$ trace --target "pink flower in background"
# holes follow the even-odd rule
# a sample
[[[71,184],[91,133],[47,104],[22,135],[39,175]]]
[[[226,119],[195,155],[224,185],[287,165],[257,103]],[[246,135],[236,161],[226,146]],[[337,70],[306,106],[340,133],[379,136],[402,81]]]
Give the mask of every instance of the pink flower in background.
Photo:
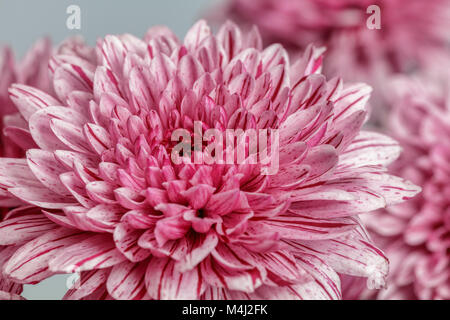
[[[46,38],[38,41],[26,54],[24,58],[19,62],[15,62],[14,55],[9,47],[0,48],[0,116],[2,120],[0,123],[1,134],[0,145],[0,156],[16,157],[24,155],[20,148],[12,143],[7,137],[9,132],[3,132],[3,128],[7,126],[22,127],[25,123],[18,115],[17,110],[9,97],[8,90],[13,83],[19,83],[29,85],[45,91],[50,90],[50,82],[48,76],[48,63],[52,50],[50,41]]]
[[[199,21],[188,33],[182,43],[167,27],[151,28],[143,41],[130,35],[107,37],[98,43],[96,54],[88,50],[64,50],[49,61],[53,88],[46,92],[26,85],[12,85],[10,94],[27,126],[22,139],[30,145],[24,159],[0,158],[0,185],[7,192],[28,204],[12,211],[0,226],[0,243],[12,252],[2,268],[4,276],[19,283],[36,283],[56,273],[81,272],[80,285],[66,294],[66,299],[335,299],[341,298],[339,273],[368,278],[369,288],[383,287],[388,268],[387,258],[373,245],[357,215],[404,201],[417,193],[419,188],[386,172],[386,166],[398,157],[400,149],[396,142],[386,136],[360,130],[367,118],[366,103],[372,90],[364,84],[344,85],[339,78],[328,80],[320,74],[323,51],[309,46],[301,58],[291,63],[283,46],[273,45],[263,50],[258,30],[244,33],[232,23],[226,23],[214,36],[205,22]],[[201,121],[204,129],[277,129],[280,137],[279,170],[275,175],[261,175],[261,164],[174,164],[170,158],[175,144],[171,139],[172,132],[183,127],[194,135],[193,121]]]
[[[27,85],[53,94],[53,87],[50,82],[48,66],[52,52],[57,54],[65,55],[70,54],[79,56],[82,58],[95,57],[95,53],[93,49],[86,46],[81,39],[74,37],[70,37],[54,52],[49,40],[44,38],[36,42],[34,46],[28,51],[23,59],[19,62],[15,62],[11,49],[5,47],[0,50],[0,133],[0,156],[7,157],[23,157],[25,153],[24,151],[35,146],[35,142],[31,142],[27,139],[28,131],[28,124],[23,118],[17,110],[8,92],[9,87],[14,83]],[[11,194],[0,189],[0,201],[1,215],[5,214],[7,209],[23,204],[19,199],[11,197]]]
[[[49,39],[43,39],[36,42],[34,46],[28,51],[23,59],[19,62],[15,61],[13,53],[9,47],[0,48],[0,156],[7,157],[23,157],[24,153],[20,138],[27,125],[20,115],[9,97],[8,89],[14,83],[20,83],[32,86],[47,91],[51,89],[48,74],[48,63],[52,49]],[[24,202],[11,198],[10,194],[0,190],[0,220],[8,208],[16,206]],[[19,144],[13,143],[11,136],[15,136]]]
[[[4,47],[0,49],[0,156],[6,157],[23,157],[24,153],[22,148],[16,144],[12,142],[8,136],[11,132],[19,135],[23,129],[27,124],[21,118],[9,97],[8,88],[14,83],[21,83],[34,86],[40,89],[48,91],[50,88],[50,83],[48,77],[48,67],[47,67],[51,52],[51,47],[50,43],[46,38],[37,42],[30,51],[28,51],[23,60],[17,64],[14,60],[14,56],[10,48]],[[22,285],[13,282],[4,278],[0,274],[0,300],[20,299],[20,295],[22,291]],[[7,192],[0,189],[0,222],[9,208],[24,203],[14,198]],[[4,263],[13,253],[13,247],[0,247],[0,271]],[[4,130],[7,126],[13,128]]]
[[[36,146],[25,138],[29,135],[28,128],[28,124],[23,118],[10,98],[8,91],[9,87],[14,83],[18,83],[34,87],[41,90],[49,92],[53,92],[52,86],[50,82],[48,66],[50,57],[53,50],[49,39],[41,39],[26,53],[24,58],[19,62],[15,62],[13,53],[9,47],[3,47],[0,51],[0,116],[2,120],[0,124],[1,133],[0,138],[0,155],[4,157],[11,157],[20,158],[24,156],[24,150]],[[0,300],[21,299],[22,285],[7,279],[0,276]],[[92,51],[92,49],[86,47],[76,38],[69,38],[58,50],[58,54],[64,54],[73,53],[82,56],[86,56],[86,51]],[[0,208],[1,206],[0,221],[11,208],[24,205],[24,202],[13,196],[4,189],[0,189]],[[0,246],[0,270],[17,248],[13,247],[4,247]]]
[[[280,42],[294,50],[303,49],[310,43],[326,46],[328,50],[327,57],[324,63],[326,76],[338,75],[347,81],[364,81],[376,88],[373,103],[376,121],[384,121],[384,117],[386,81],[392,73],[408,72],[417,68],[440,68],[442,62],[449,57],[450,0],[266,0],[229,0],[228,16],[244,25],[257,25],[261,30],[266,43]],[[366,23],[370,15],[366,11],[370,5],[378,5],[381,10],[381,29],[368,30]]]
[[[362,295],[353,287],[344,293],[350,297],[376,297],[380,299],[450,299],[450,94],[450,76],[444,79],[414,78],[410,79],[406,78],[397,79],[392,87],[393,98],[390,128],[393,136],[399,140],[404,151],[398,161],[393,164],[393,172],[412,181],[423,188],[423,192],[412,201],[367,216],[366,221],[374,235],[376,241],[385,251],[391,262],[388,289],[377,292],[362,291]]]
[[[448,45],[449,38],[448,31],[450,24],[450,0],[433,0],[429,1],[415,0],[264,0],[257,1],[246,0],[230,0],[229,14],[244,24],[256,24],[261,30],[266,42],[281,42],[292,48],[303,49],[311,43],[329,46],[332,51],[336,48],[350,54],[353,62],[366,69],[378,58],[387,62],[393,72],[406,71],[415,66],[433,62],[434,53],[436,49],[441,50]],[[381,10],[381,30],[369,30],[366,23],[370,15],[366,10],[370,5],[378,5]],[[348,70],[348,65],[342,65],[340,71]],[[346,38],[342,43],[337,39],[341,37]]]

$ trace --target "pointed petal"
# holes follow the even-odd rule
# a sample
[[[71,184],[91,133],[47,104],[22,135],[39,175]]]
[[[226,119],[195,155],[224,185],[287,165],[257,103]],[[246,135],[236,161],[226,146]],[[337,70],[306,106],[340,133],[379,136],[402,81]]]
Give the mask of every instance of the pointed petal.
[[[106,284],[109,293],[115,300],[141,300],[146,295],[147,291],[145,284],[145,279],[147,267],[147,262],[134,263],[126,261],[113,267]]]
[[[40,214],[40,210],[37,208],[33,214],[15,217],[7,220],[0,223],[0,246],[16,245],[24,243],[37,237],[51,230],[55,229],[57,225],[47,219],[44,215]]]
[[[340,165],[362,166],[375,165],[380,165],[387,166],[399,157],[401,149],[397,142],[390,138],[384,135],[372,132],[368,132],[362,131],[340,157]]]
[[[3,271],[9,277],[15,281],[21,283],[36,283],[54,274],[48,267],[48,262],[60,252],[65,250],[69,246],[86,238],[86,234],[77,230],[73,230],[64,228],[60,228],[49,232],[31,241],[19,248],[4,266]]]
[[[55,106],[60,104],[57,99],[44,92],[32,87],[20,84],[15,84],[11,86],[9,91],[11,99],[14,102],[24,119],[28,121],[32,114],[41,109],[45,108],[49,106]]]
[[[264,228],[273,232],[277,232],[282,238],[289,239],[319,240],[324,239],[335,238],[340,235],[347,233],[356,227],[356,225],[352,220],[343,218],[326,220],[322,219],[314,219],[298,216],[277,216],[261,222],[261,228]]]
[[[198,299],[205,289],[205,287],[200,273],[197,268],[183,273],[176,271],[173,260],[167,258],[163,259],[157,258],[152,258],[149,263],[146,273],[145,280],[146,286],[149,294],[153,299],[164,300],[187,300]]]
[[[126,257],[133,262],[138,262],[143,260],[150,256],[151,252],[150,250],[142,248],[138,245],[138,241],[143,232],[142,230],[137,230],[132,228],[124,222],[118,224],[114,232],[114,239],[117,249]]]
[[[53,258],[49,263],[50,270],[57,272],[71,273],[96,269],[101,269],[110,267],[120,263],[126,260],[126,257],[121,254],[116,248],[111,235],[95,235],[85,240],[72,245],[64,249],[64,251],[59,255]]]
[[[68,290],[62,300],[80,300],[92,294],[104,284],[107,280],[110,273],[110,269],[101,269],[99,270],[94,270],[81,273],[80,278],[75,284],[74,288]]]
[[[59,209],[76,203],[74,198],[65,196],[61,196],[42,186],[43,187],[21,187],[11,188],[7,190],[18,198],[28,203],[38,206],[42,208],[51,209]]]
[[[54,192],[63,196],[71,196],[70,192],[64,187],[59,178],[61,174],[68,170],[56,160],[53,153],[44,150],[38,149],[27,150],[26,156],[29,167],[34,174],[39,180],[45,186]]]

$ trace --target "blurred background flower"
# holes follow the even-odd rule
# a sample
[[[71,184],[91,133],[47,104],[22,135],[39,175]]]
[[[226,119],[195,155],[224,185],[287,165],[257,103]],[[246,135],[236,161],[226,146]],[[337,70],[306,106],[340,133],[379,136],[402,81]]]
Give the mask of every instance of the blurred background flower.
[[[392,74],[409,72],[425,68],[440,68],[448,58],[448,49],[450,37],[450,0],[444,0],[263,0],[231,0],[224,2],[222,10],[213,11],[213,17],[218,20],[230,18],[245,26],[258,25],[266,43],[280,42],[292,49],[293,52],[304,49],[309,43],[326,46],[328,51],[324,66],[324,73],[330,76],[339,75],[348,81],[362,81],[370,84],[376,89],[371,101],[375,110],[371,121],[382,127],[388,106],[385,100],[386,81]],[[372,13],[367,13],[367,8],[372,5],[377,5],[380,9],[380,29],[368,29],[367,22]]]
[[[447,68],[442,76],[431,79],[427,76],[401,77],[391,82],[391,97],[392,109],[388,128],[392,135],[401,143],[403,150],[401,157],[392,167],[392,172],[411,180],[423,187],[423,192],[411,201],[365,217],[365,221],[376,240],[385,250],[390,260],[390,275],[387,289],[376,293],[363,291],[363,295],[376,296],[380,299],[450,299],[450,74]],[[348,288],[351,296],[355,288]]]

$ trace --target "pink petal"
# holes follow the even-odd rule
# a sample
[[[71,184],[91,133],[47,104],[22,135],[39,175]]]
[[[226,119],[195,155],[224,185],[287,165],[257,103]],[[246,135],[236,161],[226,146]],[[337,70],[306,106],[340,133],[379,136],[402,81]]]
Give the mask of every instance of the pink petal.
[[[211,31],[209,27],[205,21],[204,20],[200,20],[195,24],[194,25],[187,33],[184,40],[184,44],[188,50],[193,51],[201,44],[204,39],[211,35]]]
[[[16,252],[4,266],[3,271],[9,277],[15,281],[21,283],[36,283],[54,274],[48,267],[48,262],[54,257],[71,245],[86,238],[86,234],[77,230],[73,230],[61,228],[46,233],[22,246]]]
[[[107,280],[110,273],[110,269],[101,269],[99,270],[94,270],[81,273],[79,281],[75,284],[74,288],[68,290],[62,300],[80,300],[92,294],[104,284]]]
[[[82,129],[78,126],[68,122],[56,119],[50,119],[50,127],[53,133],[66,147],[62,149],[67,149],[67,147],[75,151],[83,153],[88,153],[92,152],[90,146],[87,142]]]
[[[86,137],[90,146],[96,153],[100,155],[103,151],[112,147],[112,141],[110,136],[108,132],[103,128],[99,126],[92,124],[88,124],[84,126],[84,134]]]
[[[59,107],[55,107],[51,106],[36,112],[29,118],[29,126],[31,134],[34,140],[42,149],[52,151],[59,149],[63,150],[67,148],[65,144],[63,143],[56,137],[51,128],[50,123],[52,119],[61,119],[77,126],[81,126],[87,121],[85,117],[77,112],[69,108]]]
[[[8,189],[8,191],[18,198],[24,201],[37,206],[48,209],[59,209],[75,203],[74,199],[70,197],[63,196],[56,194],[50,190],[43,187],[17,187]]]
[[[183,273],[187,271],[193,270],[196,266],[208,256],[218,243],[218,236],[214,233],[210,233],[205,236],[200,235],[191,240],[190,249],[186,255],[180,260],[175,263],[175,269]]]
[[[100,204],[91,209],[87,211],[86,216],[90,221],[90,222],[94,224],[98,227],[111,232],[113,231],[115,227],[120,221],[120,220],[123,215],[124,209],[120,206],[116,205],[104,204]]]
[[[142,230],[136,230],[132,228],[128,225],[122,222],[123,223],[118,224],[114,232],[114,239],[117,249],[126,257],[133,262],[138,262],[143,260],[150,256],[150,250],[142,248],[138,245],[138,241],[143,232]]]
[[[240,192],[239,188],[234,190],[231,190],[223,192],[220,192],[211,196],[205,208],[206,212],[210,213],[212,215],[219,215],[221,216],[231,212],[234,210],[240,198]]]
[[[191,226],[191,223],[186,221],[180,216],[172,216],[174,217],[165,218],[158,221],[156,225],[155,232],[156,239],[159,245],[162,246],[169,240],[176,240],[181,238],[186,235],[189,230]]]
[[[141,300],[146,295],[147,291],[145,281],[147,266],[147,262],[135,263],[126,261],[113,267],[106,284],[109,293],[115,300]]]
[[[4,188],[10,188],[22,186],[38,187],[42,185],[36,178],[28,166],[26,159],[18,159],[0,158],[0,186]]]
[[[67,169],[56,160],[54,156],[51,152],[39,149],[32,149],[27,151],[26,155],[29,167],[34,174],[39,180],[45,186],[54,192],[63,196],[70,196],[71,194],[66,189],[59,179],[59,175],[67,171]]]
[[[120,263],[126,260],[126,257],[121,254],[116,248],[113,240],[110,235],[94,235],[85,240],[72,245],[64,249],[64,250],[60,255],[53,257],[49,263],[50,270],[54,272],[60,272],[71,273],[95,269],[102,269],[110,267]]]
[[[314,219],[298,216],[277,216],[261,222],[261,228],[264,228],[273,232],[277,232],[282,238],[289,239],[318,240],[334,238],[340,235],[347,233],[356,227],[354,222],[345,218],[329,220]]]
[[[212,286],[223,288],[230,290],[237,290],[249,293],[254,292],[255,289],[261,286],[266,275],[256,267],[252,269],[238,272],[226,269],[214,262],[211,258],[207,258],[200,264],[201,272],[205,282]]]
[[[383,286],[386,277],[388,273],[388,261],[384,253],[368,241],[353,233],[356,237],[352,235],[325,241],[316,241],[312,242],[302,241],[302,245],[304,245],[306,250],[322,259],[335,270],[340,273],[360,277],[368,277],[368,283],[370,287],[378,289]]]
[[[57,100],[48,94],[35,88],[19,84],[15,84],[11,86],[9,91],[11,99],[14,102],[24,119],[28,121],[32,114],[41,109],[45,108],[49,106],[56,106],[60,104]]]
[[[386,136],[376,133],[362,131],[340,157],[340,166],[345,164],[362,166],[369,165],[380,165],[387,166],[399,157],[401,149],[397,142]]]
[[[93,81],[94,76],[92,72],[85,68],[76,65],[70,64],[64,64],[56,69],[54,76],[54,80],[53,84],[55,89],[56,94],[61,101],[66,101],[70,93],[74,91],[89,91],[92,89]]]
[[[201,277],[199,270],[195,269],[182,273],[178,272],[175,268],[173,260],[169,259],[152,258],[149,263],[146,273],[145,280],[146,286],[149,294],[153,299],[164,300],[181,300],[198,299],[205,289],[205,286]]]
[[[22,244],[58,227],[53,223],[44,216],[40,214],[40,210],[38,209],[31,215],[26,215],[12,218],[0,223],[0,245],[4,246]]]

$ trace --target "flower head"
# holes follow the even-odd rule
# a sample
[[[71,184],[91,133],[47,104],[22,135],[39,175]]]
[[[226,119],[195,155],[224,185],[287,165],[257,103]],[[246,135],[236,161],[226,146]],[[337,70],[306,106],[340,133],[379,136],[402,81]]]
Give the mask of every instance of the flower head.
[[[232,23],[226,23],[215,36],[206,23],[201,21],[192,27],[182,43],[167,27],[155,27],[141,40],[130,35],[108,36],[99,43],[95,53],[84,48],[56,55],[49,61],[54,94],[23,85],[13,85],[9,92],[28,127],[27,138],[31,145],[23,159],[0,158],[0,186],[26,204],[12,211],[0,227],[0,245],[13,246],[15,251],[2,268],[4,275],[18,283],[36,283],[56,273],[81,272],[78,288],[67,292],[67,299],[222,299],[231,298],[258,299],[341,298],[338,272],[368,278],[369,287],[382,287],[388,268],[386,257],[372,244],[357,215],[400,202],[417,194],[417,187],[386,172],[385,166],[398,157],[400,150],[396,142],[380,134],[360,131],[367,117],[366,105],[371,89],[364,84],[344,85],[339,78],[328,80],[320,74],[323,51],[309,46],[303,57],[292,63],[283,47],[275,44],[263,50],[258,30],[244,33]],[[213,128],[221,132],[230,129],[271,129],[279,133],[279,170],[273,175],[261,175],[262,164],[250,162],[251,155],[242,163],[174,163],[172,133],[181,128],[196,136],[195,122],[200,122],[202,131]]]
[[[405,153],[393,164],[393,172],[409,179],[423,188],[423,192],[413,200],[405,204],[401,204],[367,217],[367,222],[379,245],[384,249],[391,262],[391,269],[388,290],[376,293],[379,298],[410,299],[450,299],[450,227],[449,223],[450,213],[450,119],[449,78],[447,72],[447,77],[438,81],[426,77],[397,79],[393,87],[393,110],[391,116],[391,134],[398,139]]]

